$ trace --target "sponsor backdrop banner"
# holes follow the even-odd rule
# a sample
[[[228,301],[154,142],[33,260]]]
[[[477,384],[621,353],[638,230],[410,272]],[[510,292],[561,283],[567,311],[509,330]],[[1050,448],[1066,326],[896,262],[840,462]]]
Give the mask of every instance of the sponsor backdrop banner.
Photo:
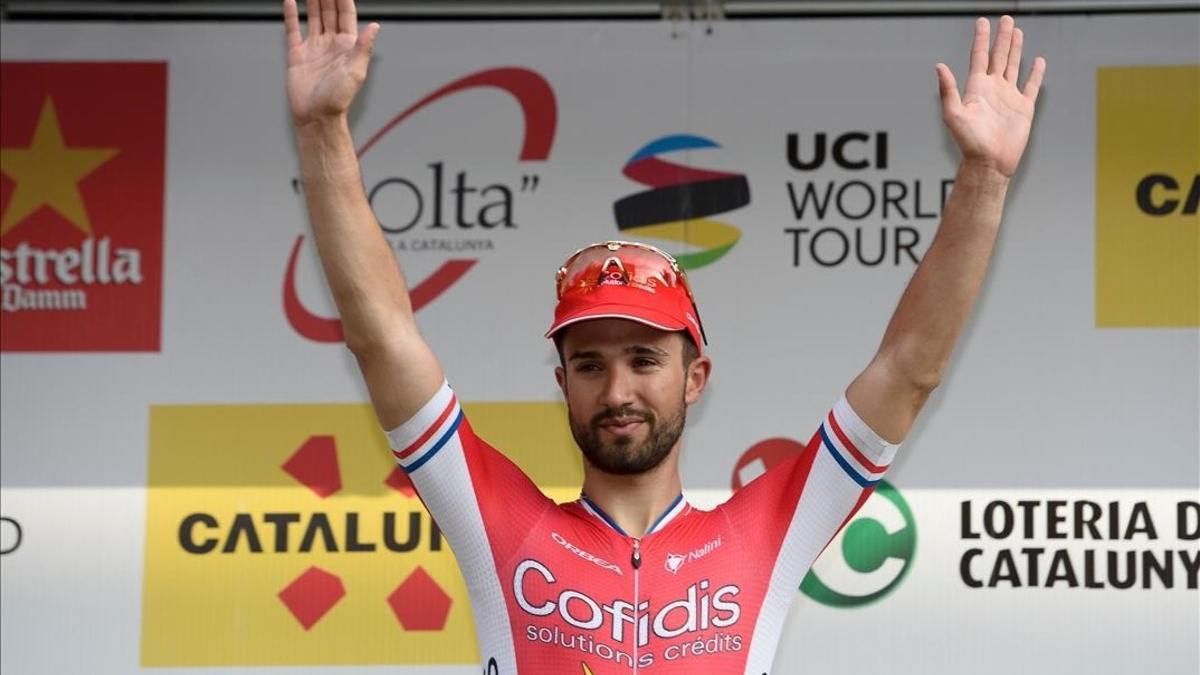
[[[0,28],[0,413],[1,668],[6,672],[331,672],[480,673],[465,587],[447,544],[387,452],[322,280],[304,216],[283,91],[283,40],[277,25],[5,25]],[[690,411],[682,470],[693,502],[713,505],[793,453],[873,353],[900,292],[932,239],[958,160],[940,120],[933,64],[944,60],[965,77],[970,18],[677,24],[663,22],[386,24],[353,124],[370,202],[410,281],[419,322],[478,430],[560,501],[574,498],[582,475],[552,371],[558,359],[547,340],[556,264],[582,244],[613,237],[651,240],[678,254],[691,273],[716,363],[708,396]],[[1200,666],[1200,391],[1200,33],[1195,15],[1026,18],[1026,44],[1050,62],[1029,152],[1012,187],[991,274],[951,369],[879,490],[824,554],[798,591],[774,669],[781,673],[1196,673]]]

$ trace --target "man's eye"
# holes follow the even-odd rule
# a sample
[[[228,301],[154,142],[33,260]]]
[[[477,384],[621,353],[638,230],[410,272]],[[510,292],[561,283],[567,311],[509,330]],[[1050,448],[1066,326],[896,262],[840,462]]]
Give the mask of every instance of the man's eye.
[[[634,360],[634,367],[642,368],[643,367],[650,367],[657,366],[658,362],[653,359],[647,358],[640,358]]]
[[[599,370],[599,365],[594,363],[581,363],[576,366],[576,372],[594,372]]]

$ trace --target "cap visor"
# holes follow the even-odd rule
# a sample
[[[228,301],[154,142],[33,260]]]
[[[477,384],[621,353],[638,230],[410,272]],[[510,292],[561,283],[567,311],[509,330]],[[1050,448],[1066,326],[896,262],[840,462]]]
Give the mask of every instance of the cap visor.
[[[610,303],[592,306],[564,317],[556,321],[544,336],[548,338],[564,327],[587,320],[611,318],[629,320],[661,330],[671,332],[688,330],[688,325],[682,321],[667,314],[644,307]]]

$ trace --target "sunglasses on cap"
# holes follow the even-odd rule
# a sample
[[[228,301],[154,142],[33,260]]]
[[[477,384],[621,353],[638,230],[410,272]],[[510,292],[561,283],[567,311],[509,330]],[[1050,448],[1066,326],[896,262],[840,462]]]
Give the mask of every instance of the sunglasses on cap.
[[[608,286],[622,286],[657,294],[661,291],[667,294],[684,292],[694,314],[696,327],[705,345],[707,341],[692,290],[684,271],[673,256],[654,246],[637,242],[613,240],[594,244],[579,249],[565,261],[556,273],[556,296],[559,301],[574,294],[594,292]]]

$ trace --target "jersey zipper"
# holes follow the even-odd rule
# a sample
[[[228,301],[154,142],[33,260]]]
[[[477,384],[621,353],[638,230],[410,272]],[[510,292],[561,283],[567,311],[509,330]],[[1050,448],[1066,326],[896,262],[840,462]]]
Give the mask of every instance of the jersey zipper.
[[[640,569],[642,560],[640,550],[640,538],[633,538],[633,550],[631,556],[631,564],[633,569],[634,583],[634,595],[633,599],[634,623],[632,632],[634,637],[633,643],[633,673],[636,675],[639,669],[639,654],[638,650],[640,634],[640,617],[638,608],[640,603],[639,593]]]

